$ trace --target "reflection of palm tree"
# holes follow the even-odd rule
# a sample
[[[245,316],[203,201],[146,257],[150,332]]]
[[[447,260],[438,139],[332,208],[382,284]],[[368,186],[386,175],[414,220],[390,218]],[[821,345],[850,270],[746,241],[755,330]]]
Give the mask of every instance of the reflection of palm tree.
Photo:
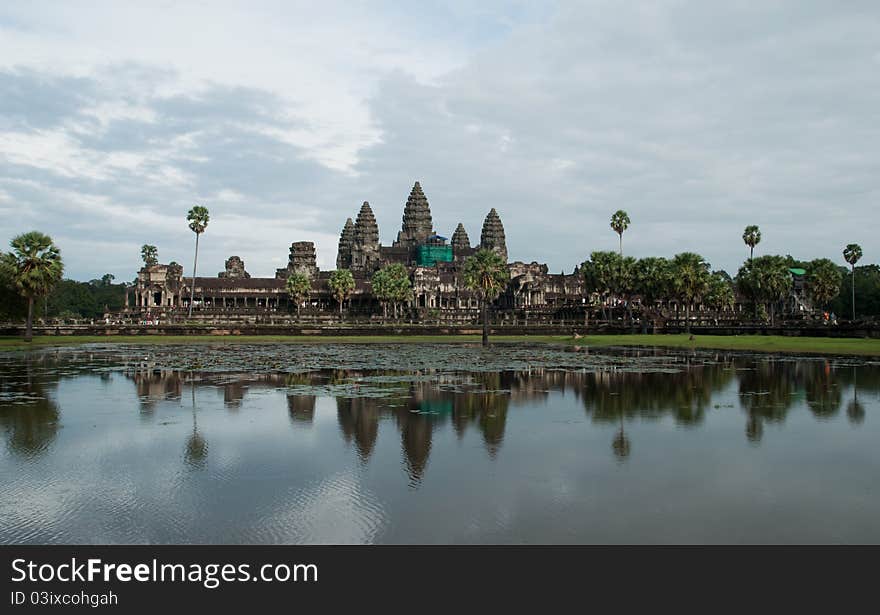
[[[58,407],[48,396],[41,383],[33,379],[32,371],[28,368],[26,385],[21,392],[27,395],[25,403],[0,405],[0,425],[6,433],[8,450],[12,454],[28,458],[37,457],[47,449],[57,434],[60,415]]]
[[[825,360],[819,369],[812,368],[813,373],[808,376],[806,387],[806,397],[809,408],[818,419],[829,419],[839,411],[842,401],[840,388],[835,380],[830,364]]]
[[[195,379],[191,376],[192,405],[193,425],[193,431],[187,441],[185,452],[185,461],[192,469],[200,469],[205,467],[208,448],[207,442],[202,435],[198,433],[197,421],[195,391]]]
[[[775,361],[756,361],[742,372],[739,383],[739,402],[747,414],[746,435],[749,442],[756,444],[762,441],[764,422],[779,423],[784,421],[793,402],[793,393],[797,378],[797,368],[795,364]]]
[[[858,400],[857,367],[853,365],[853,398],[849,403],[847,407],[847,415],[851,424],[855,425],[860,424],[864,421],[865,415],[865,410],[862,404]]]

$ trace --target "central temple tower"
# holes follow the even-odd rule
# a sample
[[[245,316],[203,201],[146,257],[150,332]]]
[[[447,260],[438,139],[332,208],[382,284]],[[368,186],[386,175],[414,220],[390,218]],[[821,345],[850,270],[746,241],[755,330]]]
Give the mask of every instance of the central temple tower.
[[[428,201],[418,181],[416,181],[407,200],[402,220],[402,228],[393,244],[394,247],[402,247],[413,249],[425,243],[434,234],[433,229],[432,218]]]

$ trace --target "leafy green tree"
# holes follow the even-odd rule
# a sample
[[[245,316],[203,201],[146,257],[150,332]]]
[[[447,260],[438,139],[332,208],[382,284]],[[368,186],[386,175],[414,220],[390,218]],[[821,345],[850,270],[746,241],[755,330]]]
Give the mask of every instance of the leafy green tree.
[[[144,244],[141,249],[141,256],[145,264],[145,266],[149,267],[158,264],[158,251],[156,246],[148,244]]]
[[[807,291],[814,302],[824,308],[838,296],[843,277],[840,268],[830,260],[826,258],[820,258],[810,262],[806,268],[807,272]]]
[[[299,317],[302,303],[308,299],[311,291],[311,281],[308,276],[300,273],[294,273],[287,278],[286,283],[287,292],[296,305],[297,313]]]
[[[482,346],[488,346],[489,327],[488,318],[488,303],[495,300],[504,290],[509,280],[509,271],[503,258],[491,250],[481,249],[465,261],[463,276],[466,287],[477,292],[480,302],[483,329],[482,334]]]
[[[622,236],[630,224],[630,219],[627,213],[623,210],[619,210],[612,215],[610,223],[611,228],[619,235],[619,252],[621,257],[623,256],[622,245]]]
[[[852,317],[854,321],[856,317],[855,286],[855,265],[861,258],[863,254],[862,249],[859,244],[852,243],[847,245],[843,251],[843,255],[846,261],[851,265],[852,286]]]
[[[742,237],[744,242],[750,249],[750,259],[753,259],[754,250],[755,246],[759,244],[761,240],[761,233],[759,227],[756,225],[750,225],[745,227],[744,232]]]
[[[622,258],[620,254],[609,251],[594,251],[591,255],[590,260],[582,263],[580,270],[584,278],[585,288],[588,292],[601,294],[603,313],[608,318],[606,305],[608,297],[612,296],[621,298],[628,297],[635,291],[636,285],[635,272],[636,260],[630,257]]]
[[[691,305],[705,296],[709,289],[710,276],[709,271],[709,263],[705,261],[703,257],[697,254],[689,252],[685,252],[674,256],[671,263],[672,277],[672,286],[675,297],[685,304],[686,332],[690,332],[690,309]]]
[[[115,280],[115,276],[109,273],[102,275],[101,281],[101,285],[106,287],[107,286],[111,286],[114,280]]]
[[[334,297],[339,304],[339,312],[341,316],[344,301],[348,298],[355,287],[355,283],[353,275],[351,271],[346,269],[338,269],[331,273],[328,284]]]
[[[393,306],[395,318],[397,316],[398,304],[410,300],[412,296],[412,286],[408,272],[402,264],[396,263],[382,268],[373,275],[371,282],[373,294],[382,304],[384,317],[387,318],[387,306],[390,302]]]
[[[191,295],[189,305],[188,315],[191,317],[193,308],[194,294],[198,252],[199,237],[206,229],[209,222],[209,213],[208,209],[202,206],[196,205],[189,210],[187,217],[188,227],[194,232],[196,237],[194,263],[191,288]]]
[[[641,297],[641,307],[643,315],[642,322],[643,332],[647,332],[647,318],[656,314],[656,306],[658,302],[667,300],[673,295],[672,284],[672,274],[670,262],[666,259],[661,257],[645,257],[636,261],[632,268],[632,280],[633,292]]]
[[[725,272],[719,271],[711,274],[708,281],[708,287],[703,302],[710,307],[719,310],[731,308],[735,302],[735,293],[729,277]]]
[[[0,319],[13,321],[22,320],[26,317],[27,311],[27,303],[18,291],[15,285],[11,262],[0,253]]]
[[[32,341],[33,332],[34,298],[46,296],[61,279],[63,272],[63,264],[58,247],[54,245],[50,237],[35,230],[17,236],[11,242],[12,252],[2,255],[6,266],[11,273],[11,277],[17,290],[27,301],[28,308],[27,313],[25,341]]]
[[[767,303],[770,308],[770,324],[775,326],[775,306],[790,293],[792,285],[792,276],[785,257],[774,255],[765,255],[748,261],[741,267],[737,275],[737,286],[743,294],[752,298],[757,314],[759,303]]]

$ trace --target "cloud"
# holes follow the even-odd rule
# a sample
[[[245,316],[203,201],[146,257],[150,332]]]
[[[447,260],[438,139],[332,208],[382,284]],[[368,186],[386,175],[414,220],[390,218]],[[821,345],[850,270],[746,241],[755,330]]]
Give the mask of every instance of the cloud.
[[[0,15],[0,210],[14,214],[0,233],[0,241],[32,226],[50,232],[61,245],[71,276],[88,279],[109,271],[122,280],[134,276],[140,243],[156,243],[162,259],[189,262],[192,238],[182,219],[195,201],[209,205],[213,220],[200,246],[205,272],[219,271],[226,255],[239,254],[253,275],[269,275],[285,261],[290,241],[316,240],[320,267],[333,268],[338,232],[364,199],[372,203],[385,244],[394,239],[411,182],[422,181],[439,232],[449,235],[460,220],[476,242],[487,210],[498,208],[506,228],[511,258],[547,262],[553,271],[570,270],[593,250],[617,247],[607,220],[615,209],[626,209],[634,221],[624,238],[624,250],[636,256],[698,250],[718,267],[735,271],[746,252],[739,238],[745,224],[760,224],[765,238],[758,251],[838,259],[843,244],[858,240],[871,261],[871,241],[878,229],[874,209],[880,195],[880,86],[876,79],[880,10],[872,3],[783,2],[757,5],[673,1],[636,5],[602,2],[562,2],[535,9],[532,3],[381,5],[298,5],[176,4],[166,7],[96,3],[74,7],[7,6]],[[125,253],[88,249],[90,241],[111,243]]]

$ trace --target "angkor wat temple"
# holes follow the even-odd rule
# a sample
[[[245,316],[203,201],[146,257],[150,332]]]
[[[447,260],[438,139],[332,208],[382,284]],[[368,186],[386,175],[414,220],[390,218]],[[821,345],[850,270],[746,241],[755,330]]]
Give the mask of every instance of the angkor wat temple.
[[[371,277],[376,271],[389,264],[400,263],[409,271],[413,292],[409,317],[441,313],[475,314],[478,307],[477,296],[462,282],[464,260],[480,249],[493,250],[508,263],[508,254],[504,229],[500,216],[493,207],[484,218],[478,246],[473,245],[463,224],[458,224],[449,240],[434,229],[429,203],[419,183],[415,182],[404,207],[401,228],[391,246],[381,245],[378,225],[369,203],[364,202],[354,221],[350,218],[345,221],[339,239],[336,268],[352,270],[355,281],[354,291],[344,305],[345,313],[363,316],[382,315],[382,308],[371,292]],[[296,311],[286,288],[286,279],[293,273],[305,274],[312,281],[311,295],[302,307],[305,314],[333,314],[340,307],[333,298],[328,283],[331,272],[318,270],[314,243],[305,241],[291,243],[287,266],[276,270],[275,278],[251,278],[240,256],[229,256],[224,270],[215,277],[195,277],[193,309],[195,318],[258,317],[262,314],[286,314]],[[507,290],[495,301],[495,309],[525,309],[548,313],[583,311],[584,293],[582,278],[577,274],[549,274],[547,264],[517,262],[509,263],[510,281]],[[139,271],[133,301],[126,310],[130,313],[172,316],[188,311],[192,278],[185,277],[182,266],[174,263],[145,266]]]

